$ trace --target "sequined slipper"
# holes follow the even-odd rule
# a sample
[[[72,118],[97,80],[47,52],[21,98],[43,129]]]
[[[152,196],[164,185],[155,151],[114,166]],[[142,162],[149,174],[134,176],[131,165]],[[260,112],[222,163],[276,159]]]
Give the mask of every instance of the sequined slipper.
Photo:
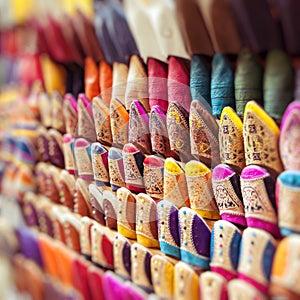
[[[272,235],[265,231],[260,229],[252,228],[249,227],[244,230],[242,237],[241,246],[241,252],[239,257],[238,272],[238,278],[242,279],[249,283],[259,290],[262,294],[267,294],[269,286],[271,271],[272,267],[273,257],[275,253],[276,247],[276,240],[272,236]]]
[[[227,221],[223,220],[219,220],[214,224],[211,237],[211,256],[210,267],[212,271],[218,273],[224,277],[228,281],[232,280],[233,278],[237,277],[237,272],[238,260],[240,249],[241,235],[241,231],[233,224]]]
[[[173,299],[174,293],[174,264],[166,257],[159,255],[153,255],[151,259],[151,272],[152,280],[154,291],[158,296],[159,297],[166,299]]]
[[[220,275],[214,272],[206,271],[200,275],[200,280],[199,278],[200,284],[200,293],[201,299],[222,300],[226,300],[228,299],[227,290],[227,283],[223,276]]]
[[[129,241],[121,234],[117,234],[115,237],[113,244],[114,264],[114,269],[117,274],[125,278],[131,279],[131,245]]]
[[[189,208],[184,207],[179,210],[180,245],[181,260],[185,262],[201,268],[205,270],[209,269],[210,251],[211,230],[206,223],[196,212]]]

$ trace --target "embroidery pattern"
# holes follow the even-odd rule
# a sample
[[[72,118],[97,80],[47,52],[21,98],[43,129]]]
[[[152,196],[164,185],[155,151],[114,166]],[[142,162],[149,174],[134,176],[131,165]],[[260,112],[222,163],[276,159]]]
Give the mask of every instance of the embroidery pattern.
[[[243,129],[246,165],[253,164],[259,164],[267,167],[274,170],[279,173],[282,169],[282,167],[278,152],[277,145],[278,140],[273,133],[259,117],[255,114],[250,111],[247,111],[246,116],[244,120],[244,127]]]
[[[237,166],[242,170],[245,165],[245,158],[244,149],[243,136],[242,132],[238,130],[238,129],[227,114],[224,114],[222,121],[220,125],[219,136],[220,148],[220,152],[221,162],[232,165]]]
[[[164,190],[163,183],[164,185],[163,167],[161,168],[151,168],[145,165],[144,166],[144,181],[147,195],[148,193],[152,198],[162,199],[164,196]]]
[[[122,175],[123,171],[122,173],[119,166],[120,163],[123,167],[123,161],[122,159],[116,160],[112,159],[108,159],[109,169],[110,183],[119,187],[125,187],[125,179]]]

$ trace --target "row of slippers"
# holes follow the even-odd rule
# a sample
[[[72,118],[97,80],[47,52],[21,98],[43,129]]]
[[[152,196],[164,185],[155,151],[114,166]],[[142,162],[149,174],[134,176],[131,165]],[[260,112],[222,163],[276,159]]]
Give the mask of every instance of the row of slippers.
[[[82,254],[96,265],[102,268],[113,270],[120,277],[117,281],[131,280],[145,291],[150,292],[154,290],[158,297],[182,299],[198,298],[200,293],[204,296],[209,296],[213,299],[227,299],[227,288],[229,293],[229,298],[236,299],[243,291],[245,299],[266,299],[268,292],[282,293],[279,287],[291,294],[299,295],[300,291],[297,282],[297,262],[300,243],[299,235],[291,235],[277,243],[271,235],[262,230],[248,227],[243,233],[234,225],[224,220],[217,221],[213,227],[211,241],[211,249],[206,250],[198,248],[205,242],[204,231],[196,225],[198,234],[194,247],[201,251],[197,259],[205,259],[205,252],[211,252],[210,271],[203,272],[206,268],[200,268],[190,266],[191,254],[181,248],[183,256],[180,262],[137,243],[87,217],[82,217],[69,211],[60,205],[56,205],[41,196],[28,194],[25,201],[35,205],[39,216],[37,228],[44,233],[49,233],[53,237],[69,247],[70,249],[61,246],[60,242],[55,242],[47,235],[43,235],[37,240],[36,235],[26,228],[19,228],[18,233],[22,253],[28,257],[45,266],[49,273],[55,277],[60,274],[57,268],[63,264],[65,272],[74,257],[71,250]],[[187,208],[183,208],[179,213],[179,219],[190,219],[191,211]],[[199,225],[199,220],[195,219],[188,221]],[[185,233],[181,232],[183,239],[185,239]],[[63,281],[68,274],[64,274]],[[268,288],[271,280],[271,289]],[[52,232],[48,230],[52,226]],[[113,278],[119,278],[112,274]]]
[[[191,207],[204,218],[213,219],[225,219],[241,226],[254,226],[271,232],[276,238],[280,237],[278,222],[281,232],[285,236],[293,232],[300,233],[300,225],[296,216],[298,209],[297,198],[300,192],[299,171],[290,170],[282,172],[275,181],[270,171],[257,165],[249,165],[243,168],[241,174],[226,164],[218,164],[212,171],[203,163],[193,160],[183,164],[172,158],[163,159],[155,155],[145,156],[134,144],[126,144],[122,151],[113,147],[108,150],[98,142],[91,144],[83,139],[73,140],[67,150],[74,149],[73,153],[65,151],[65,158],[72,163],[73,168],[62,171],[54,166],[49,167],[48,163],[38,163],[36,169],[39,191],[55,202],[59,202],[61,189],[67,196],[63,200],[69,208],[74,209],[74,195],[77,186],[85,186],[86,191],[89,182],[94,181],[99,190],[111,188],[113,192],[125,187],[134,193],[146,193],[153,202],[163,199],[170,201],[177,209],[186,206]],[[86,203],[90,202],[89,192],[84,192],[82,197]],[[76,181],[74,173],[81,179]],[[113,202],[114,211],[118,211]],[[84,215],[85,210],[78,212]],[[103,213],[103,205],[99,204]],[[47,179],[50,183],[47,189]]]
[[[125,144],[129,142],[133,143],[146,155],[155,153],[164,157],[172,157],[183,162],[195,159],[202,161],[209,167],[213,167],[221,162],[231,165],[238,171],[250,164],[258,164],[268,169],[275,177],[284,169],[299,169],[297,149],[299,125],[300,105],[297,101],[291,103],[285,112],[280,130],[274,121],[259,105],[252,101],[248,102],[245,108],[244,118],[243,122],[230,107],[223,108],[219,125],[206,107],[196,100],[192,101],[189,114],[178,102],[169,103],[167,114],[158,106],[154,106],[149,115],[140,101],[133,100],[129,113],[123,104],[117,100],[112,99],[110,113],[108,108],[103,107],[104,103],[100,98],[95,98],[92,104],[81,94],[78,100],[78,118],[74,115],[66,117],[72,124],[72,128],[67,129],[67,133],[63,136],[57,129],[53,128],[48,131],[41,127],[37,132],[36,148],[41,161],[49,161],[61,168],[76,169],[70,155],[70,151],[74,137],[82,137],[91,143],[97,140],[104,146],[115,146],[122,149]],[[24,160],[28,163],[35,164],[37,153],[29,147],[24,155]],[[68,107],[72,107],[74,114],[74,107],[77,103],[74,98],[66,96],[65,101]],[[13,153],[12,146],[7,148],[9,153]]]

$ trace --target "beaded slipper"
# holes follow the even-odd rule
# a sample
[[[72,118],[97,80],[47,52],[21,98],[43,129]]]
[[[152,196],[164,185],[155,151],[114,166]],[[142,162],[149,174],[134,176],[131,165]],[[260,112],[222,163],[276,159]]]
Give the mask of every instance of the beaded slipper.
[[[143,193],[139,193],[136,197],[136,229],[137,241],[142,245],[148,248],[159,248],[158,236],[157,221],[157,211],[156,202],[148,195]]]
[[[218,220],[220,221],[215,222],[212,232],[211,239],[211,259],[210,266],[212,271],[218,273],[224,277],[228,281],[232,280],[233,278],[237,277],[237,273],[238,259],[240,250],[241,232],[235,225],[227,221],[223,220]]]
[[[117,198],[119,203],[118,208],[117,221],[118,219],[118,232],[124,236],[131,239],[136,239],[136,200],[135,196],[126,188],[122,187],[117,190]]]
[[[200,285],[200,293],[201,299],[222,300],[226,300],[228,299],[227,290],[227,283],[223,276],[220,275],[214,272],[206,271],[200,275],[199,283]]]
[[[178,216],[178,209],[170,202],[165,200],[161,200],[157,205],[158,229],[158,237],[161,251],[166,254],[174,257],[180,259],[180,238]]]

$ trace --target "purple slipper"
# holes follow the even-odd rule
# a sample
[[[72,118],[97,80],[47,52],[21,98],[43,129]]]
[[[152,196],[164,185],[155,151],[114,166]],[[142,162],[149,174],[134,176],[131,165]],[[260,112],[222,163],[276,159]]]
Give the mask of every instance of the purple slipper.
[[[280,152],[282,161],[286,170],[300,170],[300,154],[299,150],[300,136],[300,101],[293,101],[287,108],[283,116],[280,131],[281,131],[279,144],[280,148]]]
[[[245,215],[241,192],[240,187],[240,180],[239,175],[234,172],[228,165],[220,164],[213,169],[212,180],[213,189],[216,201],[219,208],[220,214],[222,219],[246,227]]]
[[[276,238],[280,237],[279,229],[277,223],[278,223],[275,199],[275,181],[265,169],[259,166],[251,165],[244,168],[241,174],[241,189],[243,200],[247,225],[251,227],[259,228],[271,233]]]

